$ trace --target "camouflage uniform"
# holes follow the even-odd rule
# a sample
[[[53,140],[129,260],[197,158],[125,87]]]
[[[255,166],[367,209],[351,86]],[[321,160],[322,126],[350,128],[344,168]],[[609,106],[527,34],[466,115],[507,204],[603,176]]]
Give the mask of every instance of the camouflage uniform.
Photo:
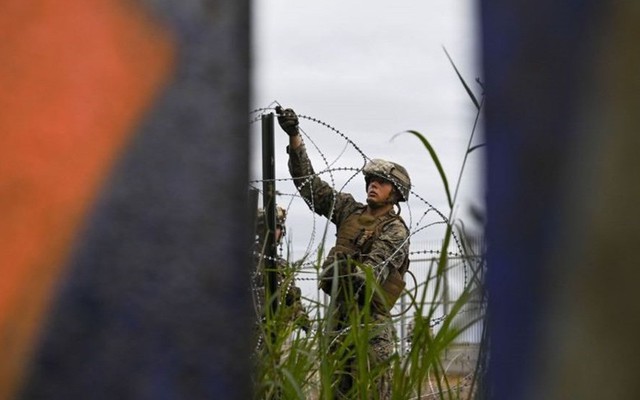
[[[409,231],[401,217],[392,210],[388,213],[376,218],[363,214],[367,206],[358,202],[349,194],[335,192],[331,186],[319,178],[315,173],[306,152],[305,146],[302,144],[294,149],[288,148],[289,156],[289,170],[300,193],[315,212],[330,219],[336,226],[338,231],[336,245],[331,249],[323,266],[325,271],[331,271],[331,264],[345,257],[353,259],[371,269],[379,284],[384,284],[392,275],[401,277],[408,267]],[[394,348],[394,332],[391,321],[388,304],[384,306],[378,303],[370,306],[372,325],[367,363],[371,369],[388,362]],[[334,331],[328,333],[340,336],[350,325],[350,312],[354,306],[361,310],[363,305],[363,299],[346,298],[338,296],[334,301],[336,306],[329,325],[334,327]],[[354,385],[352,379],[357,363],[354,356],[349,356],[345,373],[338,375],[334,394],[336,398],[344,398]],[[385,368],[385,372],[376,380],[377,392],[374,398],[387,399],[391,398],[390,387],[390,368]],[[330,294],[329,285],[321,282],[321,288]],[[350,293],[362,294],[363,288]]]
[[[275,261],[277,271],[278,291],[279,295],[278,304],[280,307],[280,312],[285,314],[281,321],[288,323],[295,323],[297,327],[307,330],[309,329],[309,319],[301,300],[301,292],[300,288],[296,286],[293,275],[293,271],[287,270],[288,266],[286,261],[279,256]],[[262,351],[264,339],[262,335],[263,330],[261,325],[265,319],[265,286],[266,282],[264,272],[264,229],[259,222],[256,244],[254,250],[254,262],[255,268],[251,277],[251,284],[257,323],[257,336],[256,353]],[[284,221],[286,214],[282,208],[278,207],[277,212],[277,223],[284,231]]]
[[[279,257],[276,261],[276,266],[279,270],[277,275],[278,279],[278,293],[284,293],[284,296],[280,296],[278,304],[285,307],[289,322],[295,322],[302,328],[307,328],[308,322],[308,317],[301,301],[301,292],[300,288],[296,286],[292,276],[288,276],[283,270],[288,267],[286,261]],[[256,314],[261,321],[264,318],[265,312],[265,281],[261,266],[262,255],[257,254],[256,257],[256,268],[252,275],[252,287]]]

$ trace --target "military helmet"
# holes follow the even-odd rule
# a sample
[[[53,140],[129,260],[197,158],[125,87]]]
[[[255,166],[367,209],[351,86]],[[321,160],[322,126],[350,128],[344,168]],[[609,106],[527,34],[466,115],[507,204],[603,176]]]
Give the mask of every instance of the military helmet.
[[[282,234],[284,237],[286,228],[285,226],[286,218],[287,214],[285,209],[279,206],[276,206],[276,226],[282,228]],[[266,215],[264,209],[260,208],[257,214],[257,232],[260,236],[264,235],[265,230],[266,226]]]
[[[397,190],[400,196],[399,201],[407,201],[408,199],[411,187],[411,183],[409,175],[406,169],[402,166],[396,163],[380,159],[373,159],[366,163],[363,169],[363,173],[365,177],[366,188],[368,188],[370,181],[373,176],[379,177],[392,183]]]

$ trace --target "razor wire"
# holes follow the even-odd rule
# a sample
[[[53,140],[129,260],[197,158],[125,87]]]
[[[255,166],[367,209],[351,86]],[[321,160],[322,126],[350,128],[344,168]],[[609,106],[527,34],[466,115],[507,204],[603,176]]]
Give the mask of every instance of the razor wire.
[[[346,134],[332,125],[318,118],[302,114],[297,114],[299,120],[308,122],[335,135],[344,142],[342,149],[335,158],[330,161],[328,156],[322,150],[310,134],[300,125],[299,129],[306,143],[310,143],[311,147],[321,158],[321,168],[315,171],[315,174],[299,178],[305,179],[299,188],[309,185],[309,189],[313,193],[312,180],[315,176],[324,177],[332,188],[333,203],[335,207],[335,198],[337,194],[342,192],[357,175],[362,172],[365,164],[372,159]],[[297,192],[281,192],[277,190],[275,195],[280,198],[285,198],[287,216],[294,202],[301,200],[306,204],[311,215],[311,232],[304,251],[298,262],[291,263],[295,269],[294,273],[314,274],[314,277],[296,276],[296,280],[303,281],[317,281],[318,277],[317,261],[311,256],[323,253],[328,228],[334,211],[333,206],[325,223],[321,241],[317,239],[321,224],[314,210],[313,195],[309,202]],[[419,201],[425,207],[425,211],[414,220],[413,210],[409,201],[407,204],[409,235],[407,241],[424,231],[438,225],[448,225],[454,228],[451,222],[440,210],[418,193],[415,179],[410,191],[413,196],[413,202]],[[463,286],[467,287],[469,276],[470,262],[481,263],[481,261],[472,261],[477,256],[469,257],[455,230],[451,228],[451,237],[455,251],[445,250],[447,257],[453,257],[461,261],[464,274]],[[275,112],[275,108],[280,105],[276,100],[266,107],[253,109],[250,113],[250,126],[262,120],[263,116]],[[350,147],[362,158],[362,167],[344,166],[338,166],[339,162],[343,157]],[[443,250],[413,251],[409,250],[409,256],[414,256],[420,254],[430,254],[436,256],[430,261],[437,262]],[[259,186],[265,180],[257,179],[248,182],[250,188],[258,191],[261,195],[265,195]],[[336,190],[336,175],[340,173],[346,173],[347,177],[344,183]],[[273,182],[292,182],[293,178],[289,176],[273,178]],[[431,320],[437,324],[445,320],[447,316],[444,315]],[[283,259],[282,245],[280,245],[278,258]],[[415,289],[426,284],[418,282]],[[433,215],[435,221],[428,220]],[[389,262],[390,258],[383,263]]]

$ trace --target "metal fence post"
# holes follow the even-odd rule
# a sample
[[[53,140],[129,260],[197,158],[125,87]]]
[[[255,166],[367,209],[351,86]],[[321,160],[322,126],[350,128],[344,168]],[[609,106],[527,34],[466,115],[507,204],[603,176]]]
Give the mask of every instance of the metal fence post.
[[[264,268],[266,280],[265,291],[265,298],[269,305],[266,309],[274,315],[277,309],[277,296],[274,296],[277,290],[278,283],[277,278],[276,248],[277,244],[275,239],[276,231],[276,212],[275,189],[275,159],[274,136],[274,115],[271,113],[262,116],[262,152],[263,196],[263,205],[266,221],[265,247]]]

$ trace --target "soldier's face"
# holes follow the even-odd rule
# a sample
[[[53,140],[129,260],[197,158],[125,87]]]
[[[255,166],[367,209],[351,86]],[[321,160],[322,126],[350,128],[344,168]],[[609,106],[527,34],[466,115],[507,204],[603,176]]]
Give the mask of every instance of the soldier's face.
[[[367,188],[367,203],[380,203],[384,202],[390,199],[391,194],[393,191],[393,185],[388,181],[384,180],[380,178],[372,177]]]

